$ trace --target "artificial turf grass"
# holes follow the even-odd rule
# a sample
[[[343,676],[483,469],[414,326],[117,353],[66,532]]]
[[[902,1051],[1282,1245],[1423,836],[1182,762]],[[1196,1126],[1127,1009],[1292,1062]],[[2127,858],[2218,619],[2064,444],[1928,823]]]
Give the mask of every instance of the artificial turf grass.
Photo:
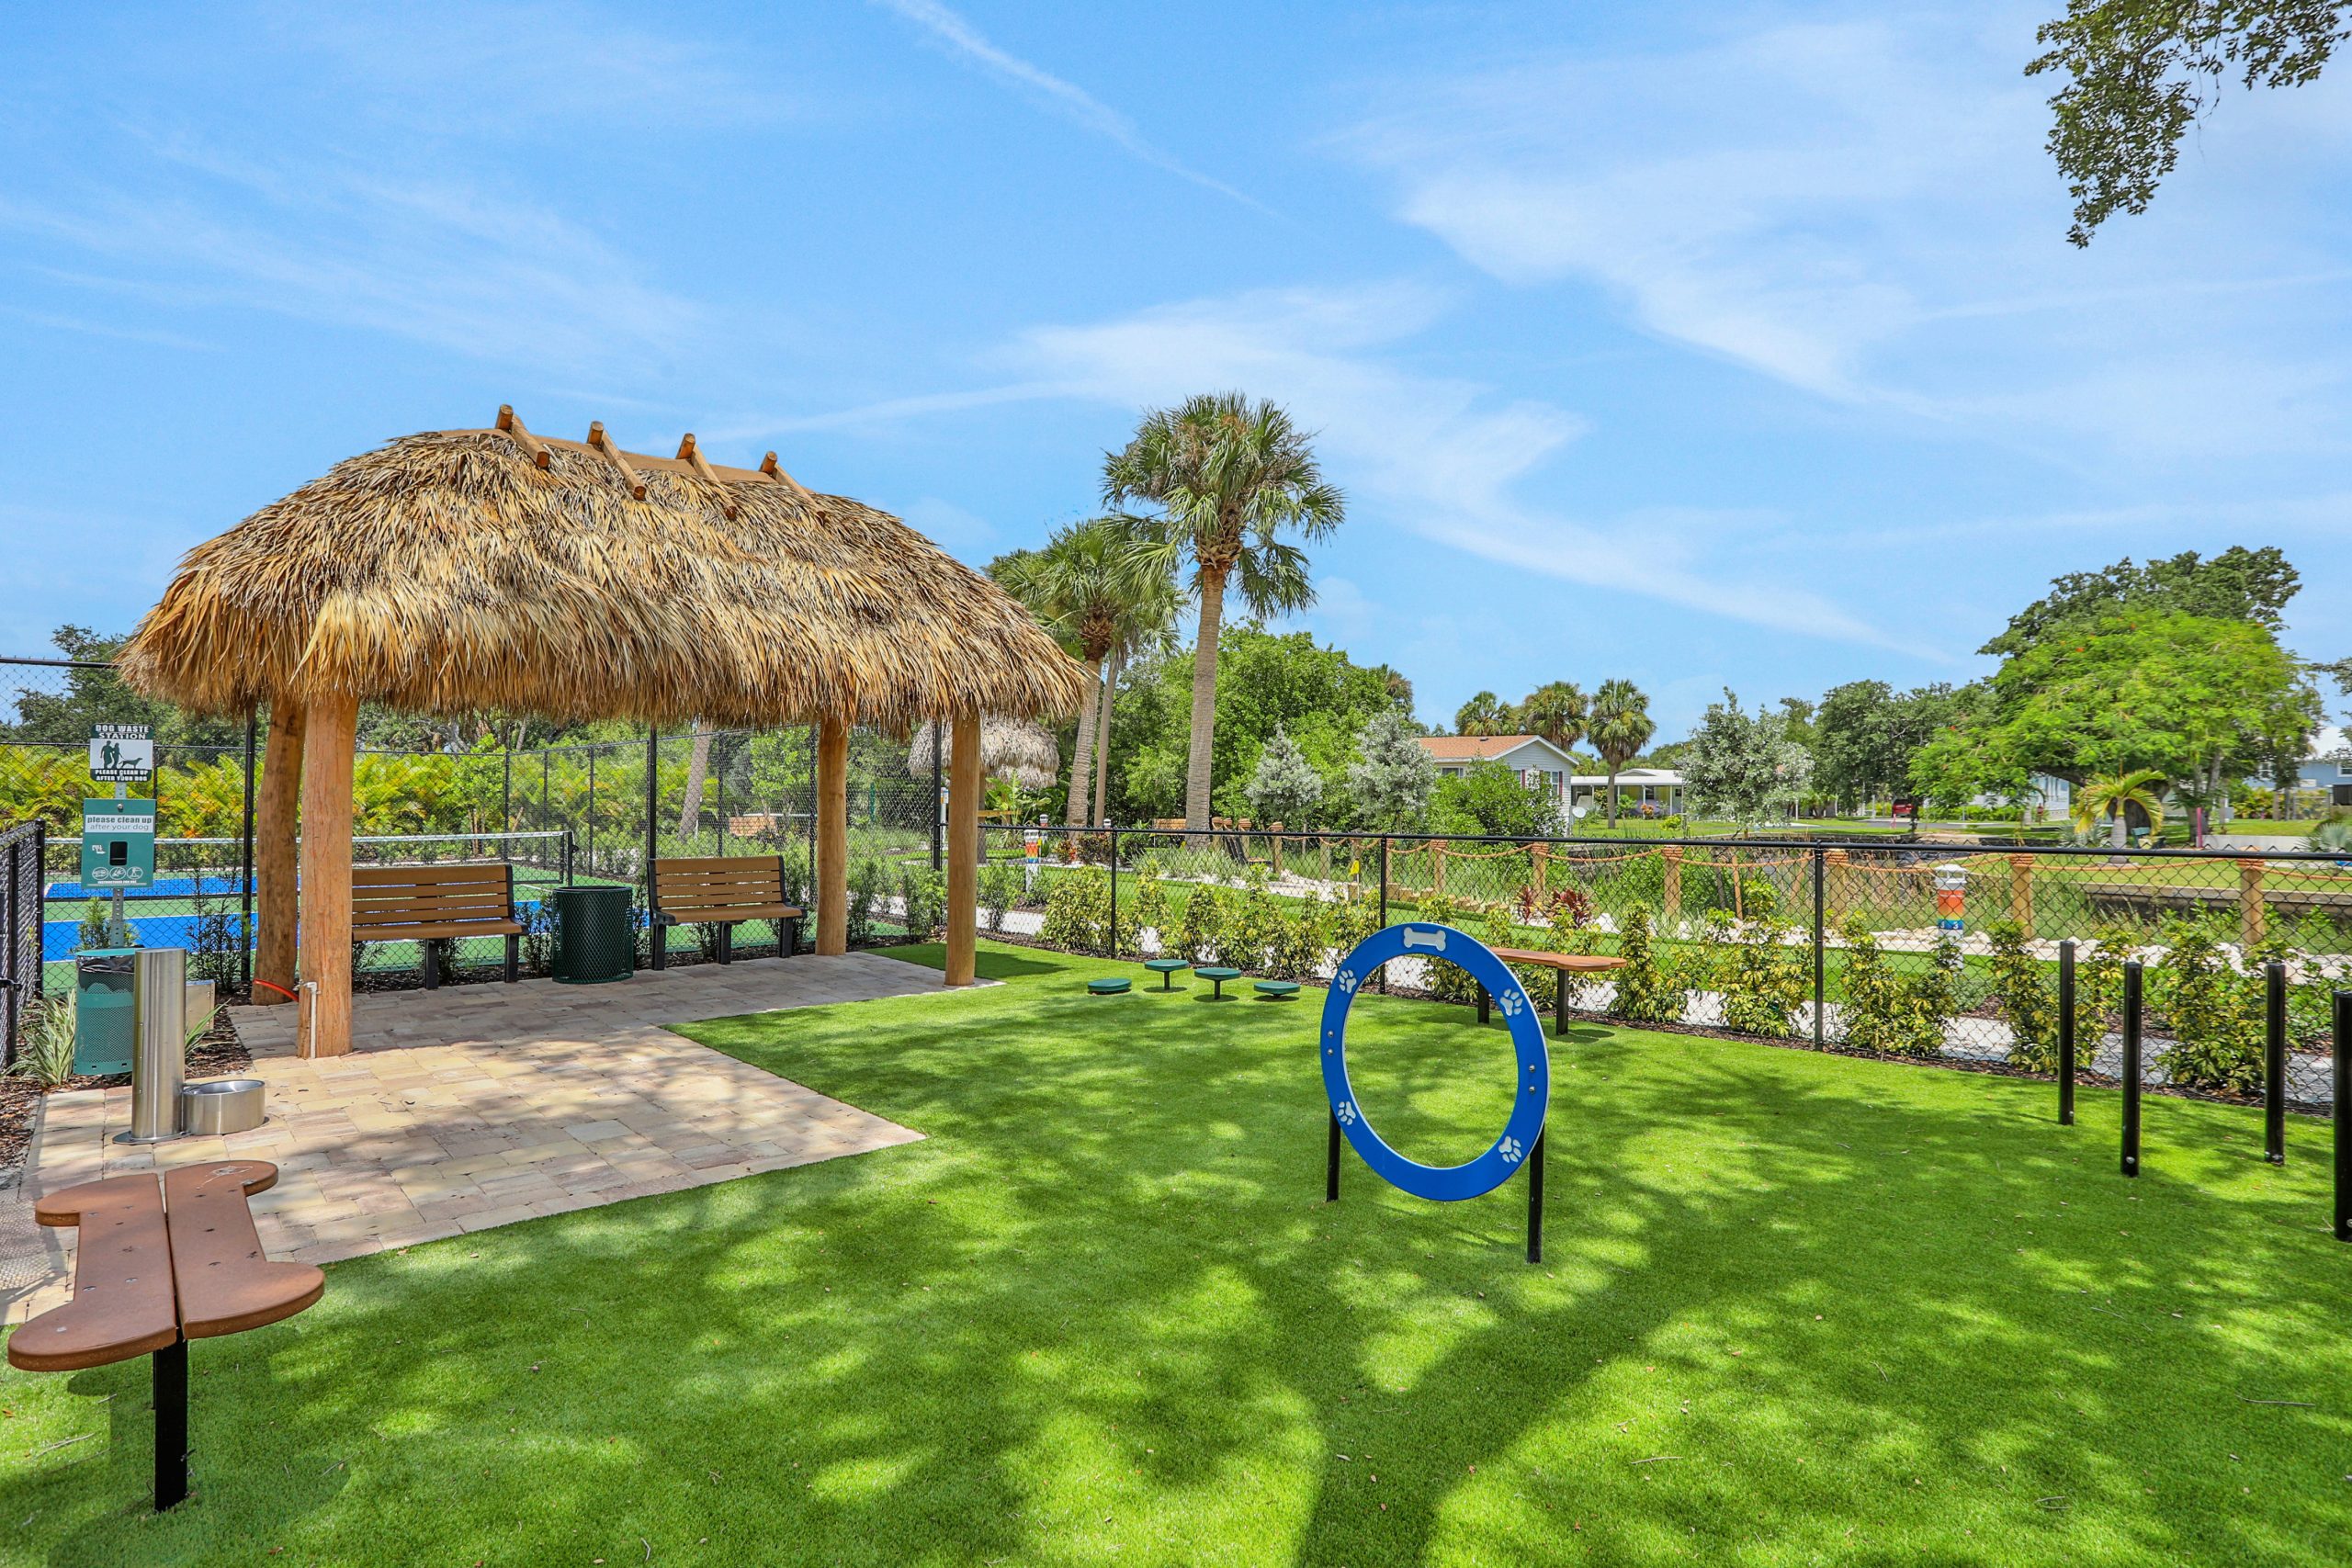
[[[1205,988],[1091,999],[1080,980],[1128,966],[989,949],[1001,987],[691,1025],[695,1037],[928,1134],[921,1144],[334,1266],[326,1302],[288,1325],[193,1348],[198,1501],[163,1521],[141,1517],[149,1457],[144,1364],[1,1382],[0,1559],[70,1562],[2233,1562],[2325,1561],[2352,1537],[2351,1252],[2325,1237],[2324,1133],[2299,1121],[2285,1171],[2264,1167],[2253,1112],[2152,1099],[2143,1179],[2114,1176],[2114,1095],[2086,1090],[2081,1127],[2054,1127],[2050,1087],[1696,1038],[1583,1028],[1556,1046],[1546,1265],[1522,1262],[1523,1189],[1440,1208],[1385,1190],[1351,1157],[1339,1207],[1321,1205],[1324,1116],[1308,1003],[1202,1005]],[[1351,1032],[1361,1099],[1392,1141],[1425,1158],[1460,1158],[1493,1137],[1510,1091],[1508,1047],[1462,1010],[1365,997]]]

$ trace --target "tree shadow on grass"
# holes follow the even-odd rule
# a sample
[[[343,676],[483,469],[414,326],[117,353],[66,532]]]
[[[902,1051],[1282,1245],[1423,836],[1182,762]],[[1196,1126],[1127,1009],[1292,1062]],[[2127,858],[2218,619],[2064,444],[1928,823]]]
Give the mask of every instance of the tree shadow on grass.
[[[375,1561],[446,1547],[451,1559],[673,1561],[706,1545],[724,1561],[962,1562],[1373,1562],[1676,1559],[2026,1562],[2264,1561],[2344,1527],[2344,1504],[2313,1468],[2343,1437],[2346,1310],[2306,1172],[2236,1174],[2187,1154],[2216,1107],[2149,1108],[2151,1152],[2177,1140],[2181,1178],[2110,1179],[2104,1102],[2086,1096],[2085,1128],[2033,1126],[2034,1089],[1704,1041],[1580,1029],[1556,1046],[1545,1265],[1523,1264],[1521,1184],[1463,1205],[1429,1206],[1384,1190],[1351,1157],[1340,1205],[1322,1205],[1324,1108],[1307,1010],[1108,1011],[1071,990],[1091,968],[1055,964],[1068,983],[904,1000],[886,1039],[856,1008],[695,1025],[698,1038],[926,1133],[925,1144],[505,1229],[334,1269],[327,1303],[220,1363],[197,1396],[199,1450],[254,1461],[219,1475],[195,1515],[148,1529],[116,1514],[46,1540],[54,1562],[250,1559],[280,1543],[294,1560]],[[1367,998],[1353,1026],[1402,1133],[1492,1137],[1449,1011]],[[143,1444],[123,1432],[94,1478],[143,1496]],[[2237,1404],[2237,1394],[2313,1400],[2319,1411]]]

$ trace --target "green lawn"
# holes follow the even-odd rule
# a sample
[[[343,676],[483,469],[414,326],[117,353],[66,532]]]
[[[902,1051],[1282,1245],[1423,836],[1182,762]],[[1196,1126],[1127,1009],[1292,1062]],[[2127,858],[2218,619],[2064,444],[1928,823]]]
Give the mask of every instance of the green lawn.
[[[334,1266],[325,1303],[287,1325],[194,1348],[198,1499],[164,1521],[143,1516],[150,1455],[143,1363],[56,1378],[0,1373],[0,1561],[56,1563],[2319,1563],[2352,1537],[2352,1250],[2327,1238],[2324,1131],[2299,1121],[2283,1171],[2262,1164],[2254,1113],[2160,1098],[2147,1105],[2147,1176],[2114,1174],[2115,1100],[2086,1090],[2082,1126],[2054,1126],[2050,1087],[1751,1045],[1589,1028],[1556,1044],[1546,1262],[1523,1262],[1524,1184],[1445,1208],[1384,1190],[1351,1158],[1339,1207],[1321,1204],[1325,1110],[1312,1048],[1317,1005],[1078,994],[1107,964],[990,949],[1001,987],[695,1025],[697,1038],[927,1133],[905,1147]],[[1363,1103],[1398,1145],[1426,1160],[1465,1158],[1499,1127],[1511,1074],[1503,1035],[1459,1010],[1367,997],[1351,1041]]]

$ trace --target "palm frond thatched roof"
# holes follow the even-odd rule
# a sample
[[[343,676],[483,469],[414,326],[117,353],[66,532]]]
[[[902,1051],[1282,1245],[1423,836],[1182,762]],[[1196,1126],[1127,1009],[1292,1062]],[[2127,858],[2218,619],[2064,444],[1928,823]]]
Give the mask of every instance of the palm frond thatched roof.
[[[1041,789],[1052,784],[1060,771],[1059,751],[1053,736],[1029,719],[986,714],[980,724],[980,760],[982,771],[989,777],[1009,779],[1026,789]],[[910,741],[909,775],[924,778],[945,761],[939,754],[939,727],[928,722],[915,730]]]
[[[768,459],[760,470],[713,466],[687,437],[673,459],[619,451],[596,425],[585,443],[536,436],[503,410],[500,428],[415,434],[352,458],[192,550],[122,653],[123,672],[141,691],[204,713],[232,713],[279,696],[351,695],[409,711],[450,714],[501,708],[567,720],[603,717],[756,727],[832,716],[895,729],[965,709],[1017,716],[1077,712],[1087,676],[1018,602],[892,516],[844,497],[810,494]]]

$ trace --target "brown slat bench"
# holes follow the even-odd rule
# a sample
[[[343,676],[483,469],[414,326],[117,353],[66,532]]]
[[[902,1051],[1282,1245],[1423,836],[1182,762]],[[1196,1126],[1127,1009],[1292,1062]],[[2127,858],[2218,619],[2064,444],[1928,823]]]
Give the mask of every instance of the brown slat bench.
[[[1494,954],[1508,964],[1520,964],[1554,969],[1556,977],[1554,1035],[1565,1035],[1567,1028],[1569,976],[1609,972],[1624,966],[1625,960],[1616,956],[1567,954],[1531,950],[1495,948]],[[1478,1022],[1489,1021],[1490,998],[1482,986],[1478,995]]]
[[[78,1227],[74,1295],[67,1303],[29,1319],[7,1342],[7,1360],[21,1371],[73,1371],[150,1355],[155,1426],[154,1506],[159,1513],[181,1502],[187,1491],[187,1340],[238,1333],[289,1318],[322,1299],[325,1277],[313,1265],[267,1261],[262,1254],[247,1199],[275,1185],[278,1168],[266,1161],[236,1160],[180,1167],[164,1173],[120,1176],[64,1190],[37,1201],[34,1216],[42,1226]]]
[[[666,928],[679,924],[718,924],[718,962],[731,963],[731,934],[734,924],[747,920],[766,920],[777,931],[782,956],[795,955],[804,908],[784,902],[783,858],[778,855],[657,859],[655,865],[651,917],[654,932],[651,946],[651,966],[658,970],[666,967]]]
[[[524,928],[514,916],[511,865],[494,863],[436,865],[359,866],[354,867],[352,939],[356,942],[409,940],[421,942],[424,987],[438,988],[440,977],[436,940],[502,935],[505,940],[504,981],[514,982],[519,975],[519,942]]]

